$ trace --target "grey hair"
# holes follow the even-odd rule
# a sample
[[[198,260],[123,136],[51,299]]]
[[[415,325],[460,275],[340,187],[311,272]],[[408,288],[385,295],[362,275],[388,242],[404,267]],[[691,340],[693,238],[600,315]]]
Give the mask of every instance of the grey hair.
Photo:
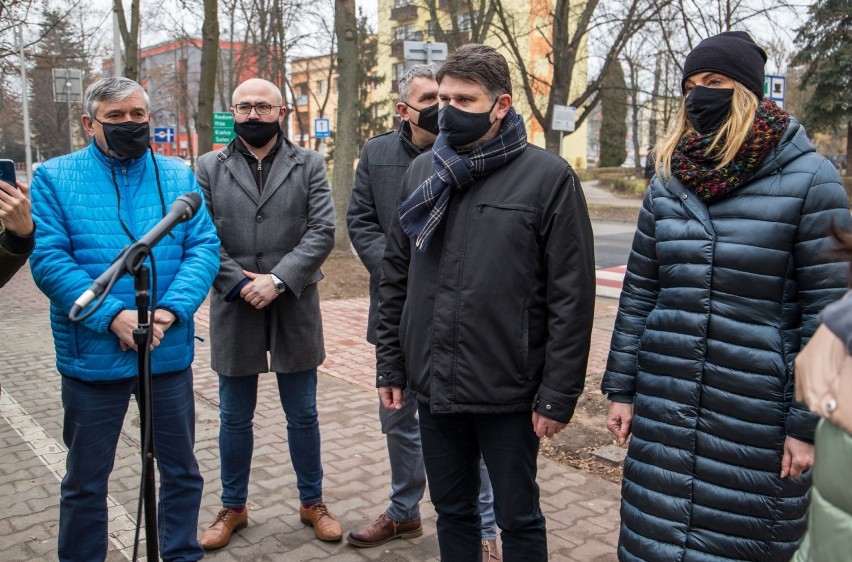
[[[423,64],[411,66],[403,75],[398,84],[398,89],[400,100],[405,103],[409,101],[410,87],[411,82],[416,78],[427,78],[435,80],[436,76],[436,70],[433,65]]]
[[[150,102],[149,97],[140,84],[128,78],[122,77],[109,77],[98,81],[90,85],[85,92],[84,102],[84,106],[86,114],[90,119],[94,119],[99,102],[108,102],[121,101],[136,93],[141,93],[145,102],[146,108],[150,113]]]

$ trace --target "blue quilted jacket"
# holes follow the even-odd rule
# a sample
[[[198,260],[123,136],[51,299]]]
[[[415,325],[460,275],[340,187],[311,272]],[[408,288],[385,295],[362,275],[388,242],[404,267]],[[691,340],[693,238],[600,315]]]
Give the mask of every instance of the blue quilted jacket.
[[[810,474],[795,480],[779,478],[784,441],[787,435],[812,442],[816,417],[794,400],[793,359],[817,326],[819,311],[845,293],[847,264],[833,262],[826,250],[830,243],[827,231],[831,221],[848,230],[852,227],[847,198],[834,167],[815,152],[803,129],[794,119],[753,179],[727,197],[707,205],[672,178],[665,184],[655,177],[646,194],[630,256],[602,388],[603,392],[633,398],[634,418],[623,478],[619,560],[719,562],[723,560],[788,561],[805,530]]]
[[[29,261],[35,282],[49,299],[58,370],[60,374],[88,381],[111,381],[137,376],[137,359],[135,351],[121,352],[119,340],[109,329],[109,324],[121,310],[136,310],[133,278],[126,274],[117,282],[99,310],[82,323],[71,323],[67,317],[75,299],[107,268],[123,248],[133,242],[121,224],[138,240],[161,220],[177,197],[189,191],[201,192],[190,169],[176,160],[156,155],[165,210],[161,201],[150,152],[141,158],[124,162],[109,158],[93,142],[86,149],[47,161],[36,170],[31,189],[34,219],[36,223],[36,247]],[[186,369],[192,363],[194,351],[194,313],[204,300],[219,266],[219,240],[204,205],[191,220],[179,224],[153,248],[157,275],[157,306],[172,311],[178,318],[151,355],[151,370],[154,375]],[[111,168],[116,176],[113,184]]]

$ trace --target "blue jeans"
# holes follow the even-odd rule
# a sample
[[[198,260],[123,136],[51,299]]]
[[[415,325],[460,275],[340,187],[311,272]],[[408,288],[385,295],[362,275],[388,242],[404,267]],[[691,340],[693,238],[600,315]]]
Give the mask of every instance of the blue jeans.
[[[220,418],[219,445],[221,458],[222,506],[236,509],[246,505],[253,449],[253,420],[257,399],[258,375],[238,376],[219,376]],[[280,399],[286,419],[289,453],[296,475],[300,501],[306,506],[322,501],[322,481],[323,475],[320,452],[320,434],[316,404],[317,370],[313,369],[307,371],[276,374]]]
[[[412,392],[405,392],[403,407],[399,410],[388,410],[379,403],[379,415],[382,431],[386,436],[391,472],[391,490],[389,497],[391,504],[385,513],[392,519],[398,521],[410,521],[420,517],[419,503],[425,493],[426,481],[417,410],[417,402]],[[493,505],[493,494],[490,480],[484,461],[480,461],[480,476],[481,484],[479,498],[479,507],[482,529],[481,535],[483,540],[496,540],[497,528]]]
[[[73,562],[103,561],[107,557],[108,541],[107,497],[109,476],[113,467],[118,441],[131,396],[137,389],[137,378],[105,383],[91,383],[68,377],[62,377],[62,399],[64,410],[63,438],[68,450],[66,470],[61,486],[58,550],[59,560]],[[154,451],[160,478],[158,510],[158,535],[161,558],[166,561],[193,561],[203,558],[203,551],[197,541],[196,534],[203,483],[193,450],[195,438],[195,420],[192,372],[189,368],[181,372],[153,377],[152,392]]]
[[[477,507],[477,495],[480,485],[479,459],[481,454],[488,468],[494,492],[494,506],[497,524],[500,528],[504,559],[511,561],[539,562],[548,560],[545,520],[539,506],[539,489],[535,481],[539,441],[532,428],[530,413],[508,414],[430,414],[428,404],[420,403],[419,410],[422,445],[431,498],[438,515],[437,528],[441,561],[446,562],[468,562],[481,559],[480,519]]]

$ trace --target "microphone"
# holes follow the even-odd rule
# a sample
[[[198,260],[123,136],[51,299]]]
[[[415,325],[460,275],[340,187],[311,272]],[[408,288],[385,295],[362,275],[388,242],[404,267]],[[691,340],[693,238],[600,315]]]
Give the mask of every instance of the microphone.
[[[190,192],[178,197],[172,204],[168,213],[149,231],[137,242],[122,251],[110,267],[99,276],[86,291],[77,298],[68,317],[72,319],[84,308],[100,295],[116,275],[125,268],[127,258],[133,249],[144,247],[145,251],[144,255],[178,224],[192,218],[198,210],[201,204],[201,196],[195,192]]]

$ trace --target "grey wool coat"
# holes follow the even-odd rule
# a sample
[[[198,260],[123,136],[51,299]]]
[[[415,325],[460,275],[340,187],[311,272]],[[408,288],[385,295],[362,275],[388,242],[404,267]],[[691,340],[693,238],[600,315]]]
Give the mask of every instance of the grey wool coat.
[[[325,358],[322,324],[317,284],[323,277],[320,268],[334,246],[335,216],[332,196],[322,155],[294,145],[284,139],[271,165],[264,171],[263,192],[259,191],[248,162],[236,149],[233,142],[221,151],[208,153],[198,158],[197,179],[205,194],[207,205],[222,243],[220,252],[221,264],[219,273],[214,282],[210,302],[210,329],[213,370],[225,376],[249,375],[269,371],[283,373],[307,370],[317,367]],[[238,296],[231,302],[226,301],[227,296],[245,278],[242,269],[263,274],[272,273],[285,282],[288,290],[263,309],[257,310]]]

